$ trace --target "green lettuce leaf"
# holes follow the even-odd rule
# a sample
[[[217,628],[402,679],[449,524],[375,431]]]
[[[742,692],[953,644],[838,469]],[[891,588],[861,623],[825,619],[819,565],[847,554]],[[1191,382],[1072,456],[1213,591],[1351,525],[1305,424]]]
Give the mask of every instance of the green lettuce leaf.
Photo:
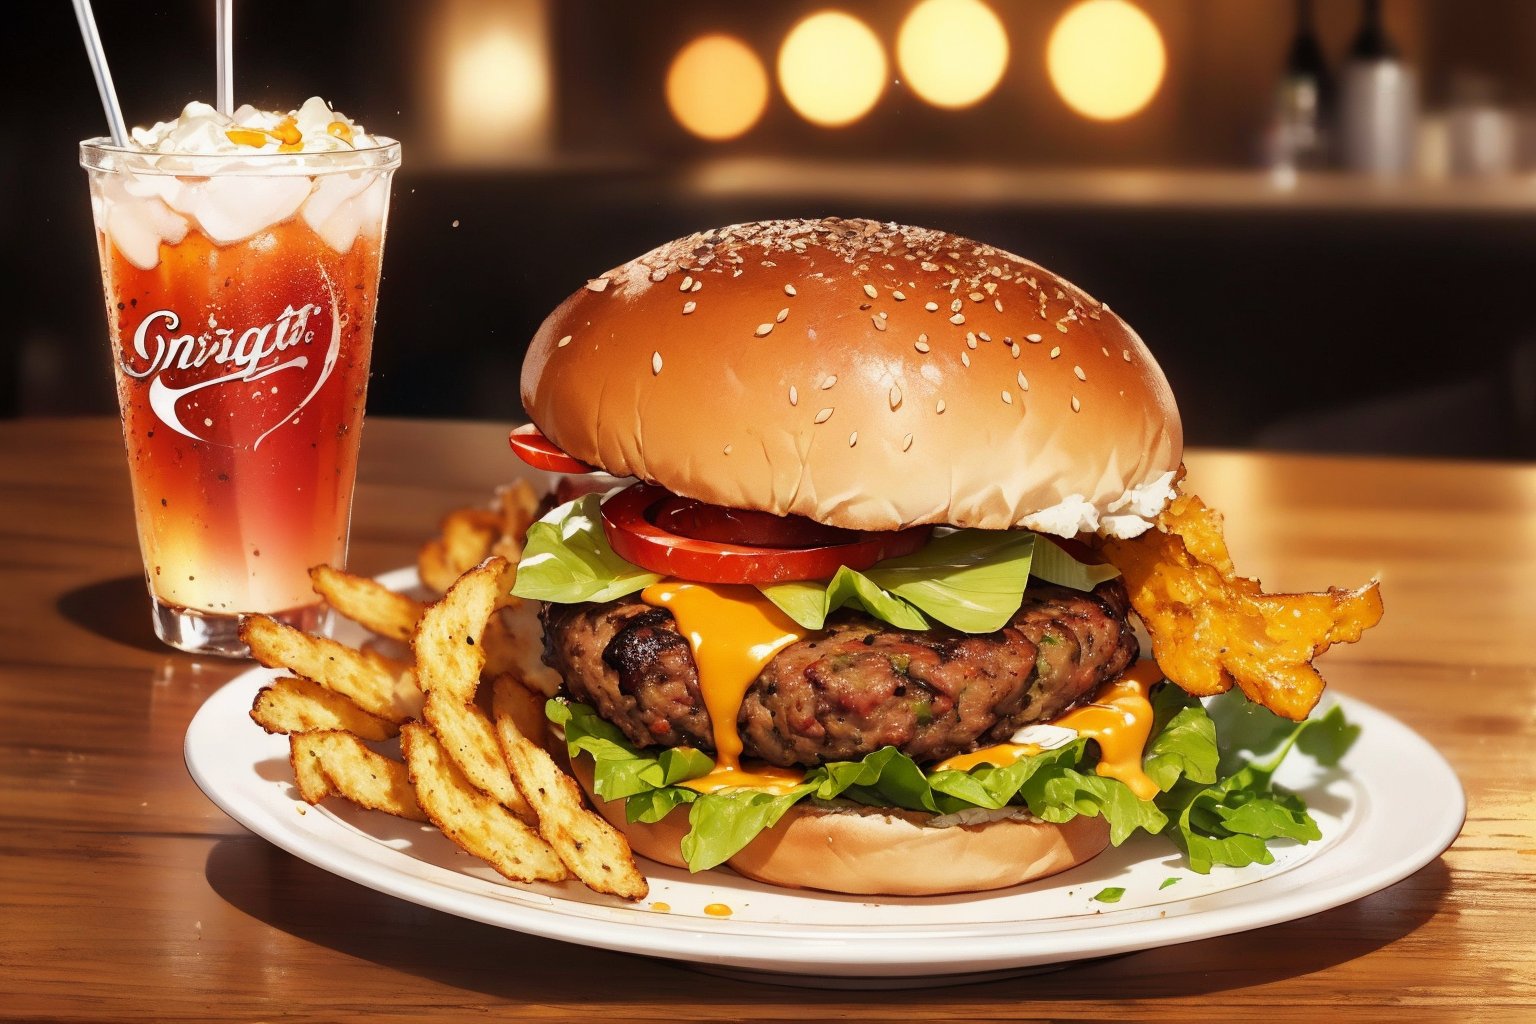
[[[1326,767],[1337,763],[1357,737],[1360,728],[1348,722],[1337,705],[1320,716],[1296,723],[1276,718],[1279,725],[1261,720],[1250,710],[1226,706],[1237,697],[1212,702],[1220,720],[1231,723],[1238,742],[1257,744],[1265,751],[1266,761],[1248,761],[1208,786],[1186,777],[1156,801],[1170,817],[1172,826],[1167,834],[1186,854],[1191,869],[1207,874],[1213,865],[1243,866],[1274,861],[1266,841],[1281,838],[1306,843],[1322,836],[1300,797],[1273,787],[1272,778],[1292,748],[1301,749]],[[1223,764],[1233,763],[1225,755]]]
[[[1183,777],[1198,783],[1214,783],[1218,777],[1219,752],[1216,739],[1216,726],[1199,700],[1173,685],[1159,687],[1153,697],[1154,721],[1151,735],[1144,752],[1143,771],[1166,793]]]
[[[612,550],[602,527],[599,495],[589,494],[557,508],[530,527],[512,594],[527,599],[559,603],[600,602],[611,601],[644,588],[663,578],[625,561]]]
[[[1080,562],[1046,535],[1036,535],[1036,543],[1030,568],[1030,575],[1042,581],[1085,592],[1091,591],[1100,584],[1120,575],[1119,570],[1109,564],[1091,564]]]
[[[759,590],[799,624],[811,629],[821,628],[828,614],[841,607],[852,606],[902,629],[927,629],[936,621],[967,633],[987,633],[1002,628],[1016,612],[1029,579],[1036,535],[1021,531],[995,531],[967,529],[940,534],[914,554],[883,561],[861,573],[844,567],[831,580],[759,586]]]

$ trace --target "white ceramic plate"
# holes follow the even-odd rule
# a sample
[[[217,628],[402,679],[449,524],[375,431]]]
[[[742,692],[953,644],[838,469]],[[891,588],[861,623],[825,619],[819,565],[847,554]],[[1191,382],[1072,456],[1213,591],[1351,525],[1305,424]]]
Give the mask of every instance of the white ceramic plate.
[[[1337,699],[1363,732],[1346,759],[1347,772],[1324,771],[1294,753],[1276,780],[1304,794],[1325,838],[1309,845],[1277,844],[1275,864],[1194,874],[1167,841],[1141,836],[1071,871],[1035,883],[989,894],[918,899],[850,897],[776,889],[718,870],[696,876],[641,860],[651,881],[651,896],[635,906],[592,893],[576,883],[513,885],[454,847],[434,829],[332,801],[314,808],[300,801],[291,780],[286,737],[265,735],[247,716],[255,692],[279,673],[259,668],[243,674],[210,697],[188,727],[184,756],[193,779],[223,811],[262,837],[312,864],[387,894],[488,924],[585,945],[678,960],[705,970],[799,975],[798,983],[858,984],[856,978],[881,979],[884,986],[954,975],[989,976],[1207,938],[1301,918],[1368,895],[1405,878],[1441,854],[1456,837],[1465,817],[1465,796],[1451,767],[1425,740],[1385,713],[1344,696]],[[412,570],[383,576],[385,583],[405,590],[416,583]],[[1092,898],[1109,886],[1126,890],[1118,904],[1099,903]]]

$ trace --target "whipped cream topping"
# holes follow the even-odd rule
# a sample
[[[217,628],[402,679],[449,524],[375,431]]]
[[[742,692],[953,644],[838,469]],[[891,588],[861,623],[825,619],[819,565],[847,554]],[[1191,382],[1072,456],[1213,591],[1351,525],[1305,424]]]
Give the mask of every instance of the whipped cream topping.
[[[213,154],[290,153],[330,152],[373,147],[379,143],[359,125],[330,107],[324,99],[315,95],[297,109],[284,113],[260,110],[246,103],[227,117],[208,104],[196,101],[189,103],[175,120],[159,122],[149,129],[136,127],[130,132],[134,146],[147,152],[193,155]]]
[[[176,246],[194,229],[219,246],[241,242],[298,216],[335,252],[347,253],[359,238],[383,235],[390,174],[398,157],[385,148],[392,140],[377,138],[315,96],[295,110],[284,113],[258,110],[246,104],[227,117],[205,103],[191,102],[177,119],[132,130],[132,145],[106,162],[90,162],[93,204],[97,227],[132,265],[148,271],[159,264],[161,244]]]

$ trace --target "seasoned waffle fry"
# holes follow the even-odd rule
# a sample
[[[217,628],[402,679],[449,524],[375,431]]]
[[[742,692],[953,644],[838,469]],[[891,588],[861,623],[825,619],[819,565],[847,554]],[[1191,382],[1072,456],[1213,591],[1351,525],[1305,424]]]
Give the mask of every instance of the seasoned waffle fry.
[[[499,873],[512,881],[560,881],[572,877],[566,865],[532,827],[469,783],[426,725],[409,723],[401,729],[401,746],[418,802],[431,821],[458,847],[490,864]]]
[[[356,576],[327,565],[312,567],[310,574],[314,590],[338,613],[378,635],[405,642],[409,641],[425,608],[423,603],[391,590],[371,578]]]
[[[349,699],[306,678],[284,677],[259,691],[249,715],[269,733],[289,734],[315,731],[344,730],[364,739],[377,741],[391,738],[398,734],[398,725],[364,711]]]
[[[404,765],[371,750],[355,735],[339,729],[296,733],[290,736],[290,761],[301,797],[310,804],[317,804],[329,796],[340,796],[362,807],[417,821],[428,820],[417,800]]]
[[[591,889],[630,900],[642,899],[649,892],[647,880],[637,867],[627,840],[600,816],[584,808],[582,792],[574,780],[559,769],[547,751],[519,727],[519,719],[527,721],[530,697],[535,708],[542,702],[510,676],[503,676],[493,685],[497,732],[504,754],[520,789],[536,810],[538,832],[577,877]]]
[[[350,699],[365,711],[395,723],[401,723],[420,714],[422,696],[410,665],[375,653],[355,650],[328,638],[312,636],[264,616],[247,617],[241,624],[240,636],[250,646],[253,657],[263,665],[288,669]]]
[[[424,612],[412,643],[418,663],[418,677],[426,694],[423,717],[469,782],[527,821],[533,820],[533,813],[513,780],[503,759],[490,720],[474,701],[485,659],[484,634],[495,607],[504,561],[494,558],[460,577],[449,589],[443,598]]]

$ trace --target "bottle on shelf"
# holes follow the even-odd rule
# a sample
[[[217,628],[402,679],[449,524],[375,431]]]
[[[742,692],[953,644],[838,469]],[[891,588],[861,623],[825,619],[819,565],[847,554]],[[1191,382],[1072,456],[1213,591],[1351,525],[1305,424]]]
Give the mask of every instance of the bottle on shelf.
[[[1365,0],[1361,27],[1350,48],[1341,73],[1339,105],[1339,149],[1342,165],[1348,170],[1386,176],[1405,174],[1414,167],[1418,108],[1417,83],[1412,69],[1405,63],[1397,46],[1387,33],[1383,21],[1381,0]]]
[[[1290,170],[1316,170],[1330,163],[1330,133],[1334,104],[1334,84],[1313,22],[1313,0],[1295,0],[1295,28],[1276,93],[1271,156],[1272,168]]]

